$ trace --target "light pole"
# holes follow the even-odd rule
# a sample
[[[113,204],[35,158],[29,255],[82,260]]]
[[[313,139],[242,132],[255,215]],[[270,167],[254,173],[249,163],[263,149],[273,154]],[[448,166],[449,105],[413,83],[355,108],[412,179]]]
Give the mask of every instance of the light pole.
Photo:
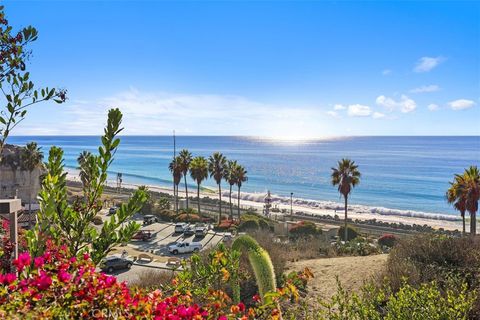
[[[290,215],[293,216],[293,192],[291,192],[290,197],[290,202],[291,206]]]

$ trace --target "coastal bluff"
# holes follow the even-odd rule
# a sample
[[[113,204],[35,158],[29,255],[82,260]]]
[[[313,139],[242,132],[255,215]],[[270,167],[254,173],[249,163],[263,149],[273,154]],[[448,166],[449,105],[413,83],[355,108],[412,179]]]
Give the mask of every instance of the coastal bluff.
[[[22,203],[28,203],[29,198],[31,195],[32,203],[37,203],[35,195],[39,193],[41,184],[41,176],[45,174],[46,170],[43,164],[38,165],[31,173],[22,166],[21,156],[23,148],[24,147],[6,144],[1,155],[0,168],[0,198],[13,198],[15,195],[22,200]]]

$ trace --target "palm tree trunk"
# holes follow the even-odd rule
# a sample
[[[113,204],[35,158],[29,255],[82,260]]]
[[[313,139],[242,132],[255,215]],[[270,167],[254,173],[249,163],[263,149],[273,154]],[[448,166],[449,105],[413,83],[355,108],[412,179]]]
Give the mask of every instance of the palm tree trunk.
[[[232,185],[230,185],[229,199],[230,209],[230,217],[229,217],[231,221],[233,219],[233,215],[232,200],[231,195],[232,197]]]
[[[174,209],[177,214],[177,187],[175,183],[174,184],[174,189],[173,187],[174,195]]]
[[[189,207],[188,192],[187,182],[186,173],[184,175],[185,188],[186,198],[186,205],[187,211]]]
[[[240,185],[238,188],[238,195],[237,199],[238,205],[237,211],[238,209],[237,213],[238,217],[238,221],[240,221]]]
[[[464,237],[466,233],[465,218],[465,212],[461,212],[462,220],[462,234]]]
[[[179,210],[179,184],[177,184],[176,187],[176,213],[178,216]]]
[[[471,217],[470,232],[471,236],[475,236],[476,234],[476,212],[474,211],[475,212],[471,212]]]
[[[197,192],[197,201],[198,213],[200,216],[200,195],[199,197],[200,191],[200,183],[198,183]]]
[[[348,236],[347,219],[347,212],[348,208],[347,206],[348,200],[348,196],[345,195],[344,197],[345,203],[344,212],[345,212],[344,216],[345,214],[344,220],[345,218],[344,225],[344,241],[347,242],[348,240]]]
[[[221,195],[222,197],[221,190],[221,185],[220,183],[218,184],[219,190],[219,218],[218,222],[219,224],[221,223],[222,213],[222,200]]]

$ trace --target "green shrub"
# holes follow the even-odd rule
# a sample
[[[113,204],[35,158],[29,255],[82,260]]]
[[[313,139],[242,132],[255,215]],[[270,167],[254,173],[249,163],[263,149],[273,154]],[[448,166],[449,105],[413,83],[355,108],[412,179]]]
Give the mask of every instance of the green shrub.
[[[392,234],[383,234],[378,240],[378,244],[385,247],[392,248],[395,244],[397,242],[397,238]]]
[[[271,227],[269,223],[264,219],[260,219],[258,222],[260,229],[267,230],[271,230]]]
[[[296,239],[301,238],[316,236],[322,235],[322,231],[316,227],[317,226],[313,223],[308,221],[302,221],[290,228],[289,233],[290,238]]]
[[[256,220],[245,220],[247,221],[242,221],[238,227],[238,230],[243,232],[244,231],[252,231],[259,230],[260,228],[259,222]]]
[[[176,217],[176,221],[181,222],[189,222],[191,223],[202,222],[202,218],[197,214],[189,214],[183,213]]]
[[[347,227],[348,234],[348,238],[346,241],[350,241],[356,238],[359,234],[357,230],[353,227],[349,225]],[[345,241],[345,228],[344,226],[341,226],[339,229],[337,234],[339,238],[343,241]]]
[[[164,210],[159,213],[155,214],[157,216],[161,219],[159,220],[171,222],[176,220],[177,216],[175,211],[171,210]]]
[[[404,239],[400,239],[390,253],[387,261],[385,273],[381,276],[388,278],[390,284],[394,290],[398,290],[406,279],[408,284],[416,286],[426,282],[435,281],[441,286],[447,286],[449,281],[453,280],[465,282],[471,291],[476,290],[480,285],[480,239],[469,237],[452,237],[428,234],[423,234],[409,237]],[[480,298],[475,301],[474,313],[476,318],[480,318]]]
[[[340,242],[336,242],[335,247],[337,255],[365,256],[382,253],[381,251],[373,242],[366,239],[362,237],[358,237],[354,239],[344,243]]]
[[[436,282],[422,284],[417,288],[404,283],[396,293],[387,285],[378,288],[371,284],[364,285],[361,293],[351,293],[345,290],[339,285],[337,292],[329,301],[320,301],[314,306],[306,304],[302,306],[294,305],[287,309],[284,315],[284,319],[320,319],[341,320],[345,319],[386,320],[422,320],[426,319],[437,320],[467,320],[471,314],[475,298],[475,293],[469,292],[465,284],[458,286],[451,282],[446,289],[440,288]]]

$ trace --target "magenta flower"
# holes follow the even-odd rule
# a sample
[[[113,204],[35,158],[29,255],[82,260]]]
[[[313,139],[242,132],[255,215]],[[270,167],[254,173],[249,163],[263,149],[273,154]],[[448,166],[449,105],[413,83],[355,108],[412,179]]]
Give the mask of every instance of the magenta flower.
[[[58,278],[60,281],[65,283],[69,281],[72,277],[69,273],[64,270],[60,270],[58,273]]]
[[[35,259],[34,257],[34,266],[37,268],[39,268],[43,266],[45,262],[44,258],[40,257],[36,257]]]
[[[51,278],[46,272],[42,271],[40,271],[40,274],[36,281],[36,287],[40,290],[45,290],[49,288],[52,283],[52,279]]]
[[[13,263],[17,268],[17,269],[19,272],[23,271],[24,267],[30,265],[31,261],[31,257],[29,253],[28,252],[24,252],[20,254],[19,255],[18,259],[15,259]]]

